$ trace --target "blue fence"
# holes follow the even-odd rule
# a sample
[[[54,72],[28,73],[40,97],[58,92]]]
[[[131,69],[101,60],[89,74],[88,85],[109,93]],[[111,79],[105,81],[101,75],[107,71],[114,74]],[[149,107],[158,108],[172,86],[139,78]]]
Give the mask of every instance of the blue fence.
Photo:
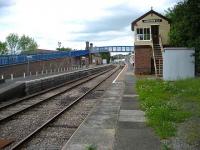
[[[0,56],[0,66],[12,65],[13,64],[27,63],[28,61],[32,62],[30,61],[40,61],[54,59],[68,57],[75,57],[87,55],[89,54],[89,50],[75,50],[77,51],[60,52],[45,53],[41,54],[25,55],[4,55]]]

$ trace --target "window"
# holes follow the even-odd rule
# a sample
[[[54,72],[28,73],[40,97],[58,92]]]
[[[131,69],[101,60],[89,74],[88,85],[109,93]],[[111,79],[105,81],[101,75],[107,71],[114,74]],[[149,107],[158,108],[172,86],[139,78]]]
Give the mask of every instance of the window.
[[[137,35],[138,39],[137,37],[138,40],[143,40],[143,28],[137,28]]]
[[[136,38],[138,40],[150,40],[150,36],[151,38],[150,33],[150,28],[137,28],[137,32],[136,35],[137,33]]]

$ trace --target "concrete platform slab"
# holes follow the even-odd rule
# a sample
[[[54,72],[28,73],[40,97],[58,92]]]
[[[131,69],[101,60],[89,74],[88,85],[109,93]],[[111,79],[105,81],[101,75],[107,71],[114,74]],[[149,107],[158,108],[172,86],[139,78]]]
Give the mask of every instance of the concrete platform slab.
[[[111,150],[113,146],[115,131],[114,129],[101,129],[83,128],[77,132],[75,137],[66,145],[61,149],[66,150],[85,150],[87,146],[93,144],[97,146],[99,150]]]
[[[90,116],[89,116],[87,120],[85,122],[83,126],[86,127],[95,128],[110,129],[114,129],[116,125],[118,119],[118,115],[117,114],[115,115],[98,115],[94,114]]]
[[[138,129],[140,128],[132,129],[124,129],[120,128],[117,133],[116,136],[116,142],[114,148],[116,150],[160,150],[160,143],[158,138],[152,136],[153,134],[152,130],[148,128],[142,128]],[[125,137],[127,138],[124,138]]]
[[[124,101],[121,105],[121,109],[126,110],[139,110],[140,108],[138,101],[128,100],[126,101]]]
[[[124,94],[127,95],[137,95],[137,94],[134,89],[133,86],[126,86],[124,90]]]
[[[145,122],[144,112],[139,110],[120,110],[119,121],[130,122]]]
[[[93,114],[103,114],[107,115],[112,114],[118,114],[120,107],[118,106],[102,107],[97,106],[93,112]]]
[[[101,106],[106,105],[104,106],[109,105],[113,105],[111,106],[115,105],[119,106],[119,102],[120,103],[122,102],[117,99],[121,99],[121,97],[114,97],[114,99],[106,98],[108,99],[101,99],[101,101],[100,105],[103,105]],[[105,102],[106,102],[106,103],[105,104]]]
[[[141,122],[124,122],[126,121],[120,122],[119,120],[118,124],[118,128],[125,129],[142,129],[147,127],[147,125],[145,123]]]
[[[120,116],[135,116],[144,117],[145,113],[143,111],[139,110],[120,110]]]
[[[136,94],[124,94],[123,97],[127,97],[132,98],[138,97],[138,95]]]

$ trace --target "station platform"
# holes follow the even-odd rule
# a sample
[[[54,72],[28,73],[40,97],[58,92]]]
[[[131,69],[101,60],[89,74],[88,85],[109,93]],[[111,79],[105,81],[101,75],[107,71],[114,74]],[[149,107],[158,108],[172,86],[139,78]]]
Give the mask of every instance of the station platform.
[[[85,72],[89,71],[90,72],[89,70],[103,67],[106,65],[100,65],[98,66],[88,66],[78,67],[68,70],[68,69],[64,71],[65,70],[58,72],[45,72],[42,74],[33,75],[24,77],[19,77],[11,79],[6,79],[5,82],[0,84],[0,104],[2,100],[3,101],[6,101],[11,99],[23,97],[24,95],[28,95],[33,94],[40,91],[56,86],[65,82],[67,82],[67,80],[71,80],[73,77],[69,75],[73,73],[77,75],[77,72]]]
[[[135,91],[135,78],[133,74],[133,68],[129,63],[120,74],[113,82],[110,88],[104,94],[101,98],[88,116],[64,146],[61,150],[87,150],[88,145],[94,145],[97,150],[160,150],[161,146],[159,138],[155,135],[152,129],[146,125],[145,120],[144,112],[140,110],[137,93]]]
[[[23,82],[28,81],[38,79],[46,77],[49,77],[55,75],[63,74],[63,73],[76,71],[78,70],[68,70],[70,71],[55,72],[46,74],[44,71],[44,74],[38,74],[37,76],[35,75],[27,76],[24,78],[25,77],[21,77],[13,78],[13,80],[9,79],[7,79],[6,78],[5,83],[1,83],[0,86],[0,90],[3,89],[8,86],[15,84],[17,84],[17,82],[21,81],[25,81]],[[79,70],[85,69],[87,68],[79,68]]]

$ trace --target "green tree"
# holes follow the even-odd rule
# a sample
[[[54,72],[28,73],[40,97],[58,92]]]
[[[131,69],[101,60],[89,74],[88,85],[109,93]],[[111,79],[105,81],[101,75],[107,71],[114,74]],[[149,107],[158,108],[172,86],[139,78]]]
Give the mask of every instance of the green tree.
[[[58,47],[60,50],[62,43],[61,42],[58,42]]]
[[[21,53],[26,53],[27,54],[35,52],[38,47],[38,46],[34,39],[29,37],[30,36],[23,35],[19,40],[18,45],[18,49],[21,50]]]
[[[11,54],[15,54],[16,52],[19,39],[19,36],[17,34],[13,33],[9,34],[6,38],[6,42],[9,49],[11,53]]]
[[[1,42],[0,40],[0,55],[3,55],[8,53],[7,44],[6,42]]]
[[[109,62],[110,64],[110,57],[111,59],[110,52],[103,52],[101,53],[100,54],[102,59],[106,59],[108,64]]]
[[[166,12],[166,16],[172,21],[169,35],[170,39],[170,45],[174,46],[178,46],[183,47],[183,46],[188,47],[194,47],[196,52],[195,53],[196,71],[200,72],[200,5],[199,0],[185,0],[181,2],[180,2],[172,8],[167,10]]]
[[[68,47],[64,48],[66,47],[63,47],[59,48],[55,48],[59,51],[71,51],[72,49]]]

